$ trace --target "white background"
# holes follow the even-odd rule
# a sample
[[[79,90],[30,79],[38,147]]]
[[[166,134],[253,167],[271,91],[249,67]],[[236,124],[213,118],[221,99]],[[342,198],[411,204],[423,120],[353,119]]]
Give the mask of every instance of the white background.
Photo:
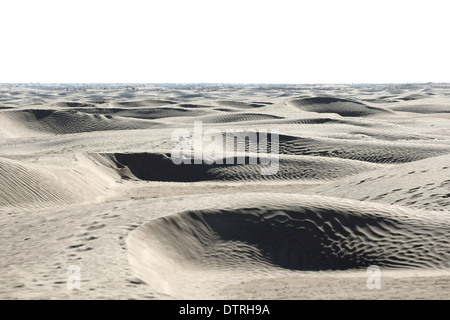
[[[316,1],[250,1],[246,0],[208,1],[140,1],[136,0],[118,1],[74,0],[54,1],[0,0],[0,82],[26,82],[181,83],[342,83],[450,82],[449,43],[450,23],[448,6],[442,1]]]

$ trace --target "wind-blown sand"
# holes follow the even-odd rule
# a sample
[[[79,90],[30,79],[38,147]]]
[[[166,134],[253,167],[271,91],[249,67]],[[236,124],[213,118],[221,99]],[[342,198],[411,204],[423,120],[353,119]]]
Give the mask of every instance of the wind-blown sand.
[[[450,87],[443,84],[418,85],[316,86],[110,85],[4,85],[0,86],[0,279],[0,299],[450,299]],[[174,164],[170,157],[175,144],[170,135],[177,129],[194,130],[194,121],[202,121],[203,129],[268,130],[267,144],[270,151],[273,128],[279,131],[279,171],[273,175],[261,175],[262,164],[226,164],[234,155],[223,155],[224,164]],[[368,266],[379,266],[381,273],[381,289],[367,288]],[[80,290],[70,290],[67,286],[69,265],[80,268]]]

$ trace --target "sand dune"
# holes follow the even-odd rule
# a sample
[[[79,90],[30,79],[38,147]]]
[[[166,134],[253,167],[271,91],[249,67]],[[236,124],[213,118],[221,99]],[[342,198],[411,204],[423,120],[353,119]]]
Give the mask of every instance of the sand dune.
[[[283,118],[277,116],[265,114],[245,113],[235,113],[237,114],[226,115],[222,115],[206,116],[199,119],[203,121],[206,123],[220,123],[239,122],[243,122],[263,120],[272,119],[281,119]]]
[[[134,153],[102,154],[105,158],[103,162],[107,167],[115,169],[124,179],[135,179],[153,181],[189,182],[200,181],[241,181],[264,180],[331,180],[376,169],[378,166],[350,160],[320,158],[304,156],[284,156],[280,158],[278,173],[273,175],[261,175],[261,168],[266,168],[270,165],[263,165],[258,159],[258,164],[250,164],[249,157],[245,157],[245,164],[238,164],[237,158],[232,158],[232,164],[227,164],[227,158],[222,159],[222,164],[208,164],[204,162],[200,164],[174,164],[168,154]]]
[[[430,214],[419,211],[408,211],[399,207],[391,207],[324,197],[287,196],[271,194],[251,194],[243,207],[236,198],[232,208],[190,211],[153,220],[133,231],[127,239],[131,263],[140,277],[155,288],[169,292],[176,292],[180,278],[185,276],[183,269],[195,268],[238,272],[241,268],[248,271],[265,269],[312,270],[328,270],[362,268],[372,265],[389,268],[449,267],[450,244],[446,236],[450,230],[450,221],[446,215]]]
[[[378,202],[432,210],[449,210],[450,204],[450,155],[437,157],[401,165],[394,168],[380,168],[369,173],[356,176],[331,184],[321,187],[312,191],[316,194],[320,194],[345,198],[349,198],[364,201]]]
[[[39,163],[32,163],[4,158],[0,158],[0,172],[2,176],[0,192],[0,207],[28,206],[33,207],[42,207],[74,203],[81,203],[87,201],[92,201],[107,194],[112,192],[111,188],[117,178],[114,171],[108,171],[100,169],[84,156],[79,156],[74,168],[63,169],[53,166],[44,166]]]
[[[450,113],[450,108],[448,104],[433,104],[421,103],[419,104],[403,104],[398,106],[394,106],[390,107],[391,109],[392,110],[400,112],[410,112],[423,114],[444,113]]]
[[[76,195],[69,192],[64,188],[58,184],[55,178],[39,169],[24,165],[16,161],[5,159],[0,159],[0,171],[2,176],[0,192],[0,206],[28,204],[34,204],[42,202],[74,202],[79,199]]]
[[[450,299],[450,248],[450,125],[448,84],[362,85],[131,85],[111,84],[93,85],[29,84],[25,85],[0,85],[0,265],[0,299],[9,299],[398,299]],[[202,121],[202,130],[214,129],[223,139],[203,140],[203,148],[210,144],[218,150],[211,165],[208,156],[199,164],[174,164],[170,156],[176,144],[172,139],[173,130],[182,129],[194,138],[195,121]],[[278,155],[258,154],[247,139],[236,138],[234,132],[249,131],[269,133],[256,136],[261,151],[272,152],[278,138]],[[369,265],[381,269],[382,289],[370,290],[367,285]],[[81,268],[81,288],[72,291],[67,285],[69,265]],[[273,175],[262,175],[263,160],[279,160]],[[226,148],[226,140],[231,137],[235,147]],[[250,157],[258,157],[258,162],[250,165]],[[236,163],[241,155],[244,163]]]
[[[253,102],[254,103],[249,103],[241,101],[235,101],[231,100],[229,101],[216,101],[216,104],[220,106],[230,107],[242,109],[247,109],[258,108],[263,107],[267,105],[267,103],[260,103],[262,102],[257,103]]]
[[[158,106],[171,105],[177,103],[174,101],[162,99],[143,99],[141,100],[136,100],[128,101],[130,100],[122,101],[114,101],[111,103],[113,106],[133,108],[146,107],[152,106],[153,107]]]
[[[279,153],[289,155],[305,155],[349,159],[374,163],[402,163],[415,161],[450,153],[450,146],[438,144],[438,143],[433,144],[415,143],[405,141],[401,141],[394,143],[386,141],[381,142],[377,141],[363,141],[347,139],[343,141],[342,139],[319,138],[310,138],[287,135],[279,135]],[[387,136],[389,141],[394,139],[388,135],[378,134],[371,133],[379,138]],[[268,149],[270,148],[272,139],[269,133],[267,140]],[[397,140],[403,140],[400,135]]]
[[[448,147],[415,145],[411,144],[401,144],[393,145],[373,143],[360,143],[356,142],[340,143],[336,141],[311,141],[306,140],[299,143],[292,143],[294,149],[286,152],[291,152],[296,154],[315,155],[330,157],[336,157],[376,163],[401,163],[415,161],[431,157],[448,153]]]
[[[12,122],[18,127],[13,131],[30,131],[57,134],[66,134],[86,132],[116,130],[145,129],[158,126],[158,123],[150,122],[138,119],[131,119],[120,117],[114,117],[108,114],[94,113],[88,113],[75,110],[21,110],[19,111],[13,111],[5,112],[0,115],[0,119]]]
[[[321,113],[336,113],[344,117],[359,117],[386,114],[390,114],[389,110],[377,107],[370,106],[360,101],[355,100],[331,97],[305,97],[307,98],[296,99],[288,101],[287,103],[305,111]]]
[[[193,109],[200,108],[211,108],[214,106],[206,105],[198,104],[186,103],[183,103],[179,104],[181,107],[186,108],[195,108]],[[225,109],[229,111],[231,109]]]
[[[92,103],[79,102],[75,102],[67,101],[54,103],[53,106],[55,108],[61,108],[65,109],[76,108],[92,108],[96,106],[96,104],[101,104],[105,103],[104,101],[100,101],[94,100],[96,101],[92,101]],[[32,110],[32,112],[39,112],[39,110]]]

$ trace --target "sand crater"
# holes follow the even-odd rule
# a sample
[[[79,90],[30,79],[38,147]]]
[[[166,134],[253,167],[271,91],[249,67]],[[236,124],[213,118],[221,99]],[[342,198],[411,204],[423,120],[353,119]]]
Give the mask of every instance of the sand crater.
[[[448,224],[440,224],[440,219],[423,217],[411,218],[391,207],[374,205],[364,207],[356,202],[338,203],[331,198],[314,197],[313,201],[302,198],[297,204],[284,203],[283,199],[276,199],[271,203],[279,203],[272,206],[248,206],[231,209],[219,209],[188,211],[153,220],[133,231],[129,236],[128,243],[131,264],[143,280],[154,286],[159,286],[162,278],[166,284],[183,275],[184,270],[237,272],[265,271],[312,271],[362,269],[374,265],[385,268],[435,268],[448,267],[450,244],[445,238],[450,228]]]

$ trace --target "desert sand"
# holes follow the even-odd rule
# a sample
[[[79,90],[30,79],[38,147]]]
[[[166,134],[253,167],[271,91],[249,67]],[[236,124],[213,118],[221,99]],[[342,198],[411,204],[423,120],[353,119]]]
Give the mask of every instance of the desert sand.
[[[397,85],[40,85],[0,85],[0,299],[450,299],[450,85],[429,83]],[[262,164],[174,164],[170,156],[175,145],[170,136],[177,129],[193,130],[194,121],[201,121],[204,129],[279,130],[279,169],[275,175],[261,175]],[[379,287],[368,287],[369,266],[379,267]],[[74,266],[79,269],[75,283],[69,270]]]

